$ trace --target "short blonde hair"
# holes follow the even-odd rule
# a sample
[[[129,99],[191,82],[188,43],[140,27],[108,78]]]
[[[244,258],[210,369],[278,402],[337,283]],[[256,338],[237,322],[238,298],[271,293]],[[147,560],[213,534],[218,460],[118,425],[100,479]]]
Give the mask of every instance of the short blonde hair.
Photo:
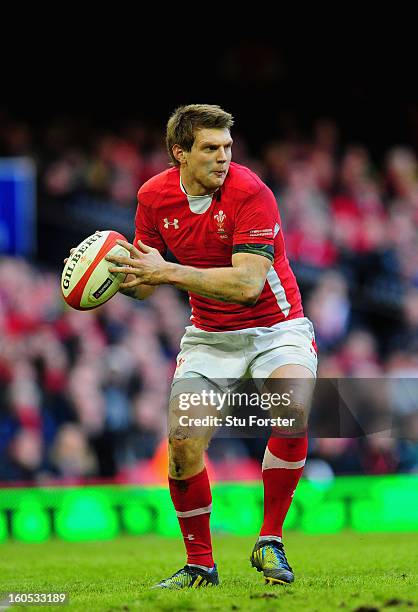
[[[209,129],[215,128],[222,129],[226,128],[229,130],[232,126],[234,122],[231,114],[225,111],[219,105],[199,104],[191,104],[189,105],[181,106],[176,109],[169,119],[166,132],[166,143],[170,161],[174,165],[180,165],[178,161],[174,156],[172,150],[174,145],[176,144],[186,151],[190,151],[193,145],[195,138],[195,130],[204,128]]]

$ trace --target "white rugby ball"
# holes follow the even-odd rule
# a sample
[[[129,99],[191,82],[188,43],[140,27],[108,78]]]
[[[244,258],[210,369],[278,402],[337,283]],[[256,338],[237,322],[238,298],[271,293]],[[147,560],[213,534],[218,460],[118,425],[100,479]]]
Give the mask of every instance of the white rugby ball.
[[[112,267],[112,263],[105,260],[106,255],[130,256],[129,251],[115,242],[119,239],[126,241],[124,235],[112,230],[98,231],[84,240],[77,247],[66,263],[61,278],[61,288],[63,297],[66,303],[77,310],[90,310],[101,305],[115,295],[125,278],[126,274],[111,274],[108,267]]]

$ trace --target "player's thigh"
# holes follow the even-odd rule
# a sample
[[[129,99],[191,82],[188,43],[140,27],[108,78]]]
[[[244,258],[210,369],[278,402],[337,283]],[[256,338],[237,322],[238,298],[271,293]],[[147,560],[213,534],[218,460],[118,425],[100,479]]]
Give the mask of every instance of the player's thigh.
[[[271,403],[274,416],[279,416],[295,418],[299,427],[304,427],[308,418],[316,378],[317,362],[317,356],[314,331],[311,321],[305,317],[280,323],[266,330],[261,329],[255,341],[255,347],[258,351],[251,363],[251,373],[257,388],[263,392],[271,395],[274,399],[283,396],[283,401]]]
[[[174,376],[174,382],[191,376],[200,376],[219,385],[227,384],[227,381],[241,378],[246,372],[248,365],[244,353],[244,341],[240,334],[232,332],[208,332],[189,326],[180,344],[180,351],[177,357],[177,366]]]
[[[314,330],[312,323],[308,318],[303,317],[280,323],[269,328],[260,328],[254,342],[253,348],[254,356],[250,365],[251,377],[256,380],[265,380],[272,376],[277,377],[292,377],[292,372],[288,371],[288,367],[301,366],[309,370],[314,377],[316,377],[317,367],[317,355]],[[294,377],[305,377],[303,369]],[[279,372],[273,375],[275,371]]]

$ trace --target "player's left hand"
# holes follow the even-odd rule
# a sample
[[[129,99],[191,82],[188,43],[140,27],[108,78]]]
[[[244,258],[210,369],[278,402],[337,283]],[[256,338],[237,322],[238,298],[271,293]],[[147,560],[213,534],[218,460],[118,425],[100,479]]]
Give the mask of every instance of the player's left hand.
[[[139,249],[127,242],[122,240],[117,240],[117,243],[129,251],[131,257],[123,256],[106,256],[106,260],[117,265],[117,267],[109,267],[109,271],[114,274],[121,273],[134,275],[135,279],[120,284],[120,290],[132,288],[141,284],[152,285],[158,285],[162,283],[162,272],[167,263],[157,249],[150,247],[138,240]]]

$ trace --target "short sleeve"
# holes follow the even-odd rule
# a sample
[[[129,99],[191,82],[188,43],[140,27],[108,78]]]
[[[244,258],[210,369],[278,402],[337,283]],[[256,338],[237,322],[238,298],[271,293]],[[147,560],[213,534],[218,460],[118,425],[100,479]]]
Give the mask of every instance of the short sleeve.
[[[252,195],[245,200],[238,208],[235,219],[235,226],[233,238],[233,245],[252,244],[257,244],[274,245],[274,239],[280,228],[278,206],[275,198],[272,192],[265,186],[256,194]]]
[[[138,194],[138,204],[135,219],[135,236],[134,245],[138,247],[137,241],[140,240],[147,245],[157,249],[163,256],[166,251],[166,246],[153,221],[151,208],[142,203]]]

